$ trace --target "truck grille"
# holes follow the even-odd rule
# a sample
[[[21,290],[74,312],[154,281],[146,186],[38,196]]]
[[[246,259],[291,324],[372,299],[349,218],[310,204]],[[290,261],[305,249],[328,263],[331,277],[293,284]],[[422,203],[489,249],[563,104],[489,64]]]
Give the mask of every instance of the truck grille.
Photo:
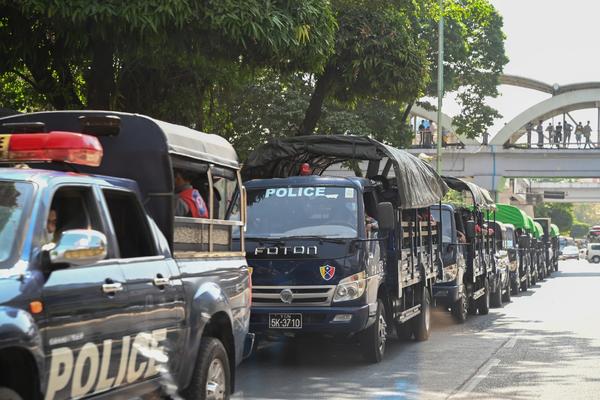
[[[313,306],[330,306],[335,288],[335,286],[321,286],[254,286],[252,292],[252,301],[254,306],[296,306],[300,305]],[[284,303],[281,299],[280,294],[285,289],[291,290],[293,297],[291,304]]]

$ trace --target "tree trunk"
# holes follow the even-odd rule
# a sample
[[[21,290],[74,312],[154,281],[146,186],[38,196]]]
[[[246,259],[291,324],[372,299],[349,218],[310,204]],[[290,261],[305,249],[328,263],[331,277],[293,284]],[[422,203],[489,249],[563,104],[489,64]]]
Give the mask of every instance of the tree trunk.
[[[321,116],[323,103],[333,83],[335,76],[335,67],[331,65],[328,65],[321,76],[317,80],[314,91],[311,97],[308,108],[307,108],[304,119],[299,127],[297,136],[310,135],[313,133],[318,121]]]
[[[107,110],[111,108],[111,100],[114,93],[115,85],[115,70],[114,63],[115,49],[109,38],[102,39],[98,37],[91,39],[92,45],[92,57],[90,69],[87,79],[87,107],[91,109],[103,110]]]

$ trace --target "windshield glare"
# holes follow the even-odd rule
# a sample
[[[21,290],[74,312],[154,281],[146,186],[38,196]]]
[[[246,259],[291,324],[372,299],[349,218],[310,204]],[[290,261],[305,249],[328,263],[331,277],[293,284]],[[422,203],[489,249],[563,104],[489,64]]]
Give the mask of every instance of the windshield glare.
[[[10,267],[9,262],[12,258],[18,244],[18,239],[21,235],[23,227],[22,221],[25,215],[24,211],[29,203],[33,188],[31,184],[22,182],[16,182],[0,181],[0,268],[6,268]]]
[[[358,220],[357,193],[355,189],[347,187],[283,187],[248,190],[248,214],[247,237],[271,237],[280,238],[300,236],[317,236],[327,238],[357,238],[358,227]]]

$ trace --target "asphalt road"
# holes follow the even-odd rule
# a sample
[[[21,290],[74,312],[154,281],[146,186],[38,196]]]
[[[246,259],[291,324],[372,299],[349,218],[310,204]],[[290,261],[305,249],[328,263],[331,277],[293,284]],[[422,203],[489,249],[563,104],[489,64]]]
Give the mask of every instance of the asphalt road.
[[[440,311],[433,314],[433,331],[429,341],[420,343],[390,339],[384,361],[376,365],[369,365],[362,360],[356,347],[324,340],[307,343],[279,343],[262,346],[256,354],[242,364],[238,371],[236,399],[523,399],[600,399],[600,265],[571,260],[561,262],[560,271],[528,292],[512,298],[512,302],[499,309],[492,309],[488,316],[473,316],[464,324],[456,325],[448,314]]]

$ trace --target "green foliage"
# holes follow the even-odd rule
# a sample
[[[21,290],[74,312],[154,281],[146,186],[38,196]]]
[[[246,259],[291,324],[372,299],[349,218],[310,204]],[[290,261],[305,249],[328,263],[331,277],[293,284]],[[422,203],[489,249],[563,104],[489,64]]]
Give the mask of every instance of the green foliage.
[[[578,221],[592,225],[596,225],[600,224],[600,204],[594,203],[588,203],[584,204],[574,204],[574,210],[575,216]]]
[[[208,131],[219,132],[233,143],[242,159],[259,144],[266,142],[268,138],[295,135],[304,117],[304,111],[308,105],[313,87],[305,75],[298,74],[283,76],[270,71],[235,87],[212,91],[212,112],[206,116],[206,126]],[[348,134],[367,135],[389,144],[401,147],[406,146],[411,138],[410,128],[401,123],[399,106],[391,103],[375,99],[357,101],[354,105],[328,100],[323,107],[323,114],[315,130],[321,134]]]
[[[488,0],[445,0],[444,5],[445,11],[444,84],[446,93],[456,92],[458,102],[462,109],[461,114],[454,118],[454,123],[457,127],[457,133],[472,138],[483,134],[496,118],[502,117],[497,111],[486,104],[486,97],[497,97],[499,78],[508,60],[505,54],[504,42],[505,36],[502,30],[503,22],[502,18]],[[431,83],[427,89],[428,96],[437,96],[437,22],[438,18],[424,18],[422,22],[424,27],[423,31],[429,44],[429,59],[431,64],[435,66],[431,71]],[[435,11],[439,16],[439,8],[431,7]]]
[[[573,209],[573,204],[569,203],[542,203],[535,206],[534,215],[541,218],[551,218],[552,223],[556,224],[561,232],[569,232],[571,229],[575,221]]]
[[[0,0],[4,15],[0,19],[0,75],[22,71],[31,78],[23,81],[55,108],[97,107],[142,112],[171,121],[201,125],[207,90],[212,84],[228,81],[227,71],[236,76],[240,71],[265,66],[288,70],[319,71],[333,48],[336,25],[330,3],[319,0],[306,0],[290,2],[286,0],[250,0],[241,2],[232,0],[133,0],[129,1],[105,0],[44,1],[40,0]],[[33,97],[29,105],[19,107],[20,111],[43,106]]]
[[[571,232],[570,236],[574,238],[584,238],[586,237],[589,230],[590,226],[589,224],[581,222],[574,222],[571,228]]]

